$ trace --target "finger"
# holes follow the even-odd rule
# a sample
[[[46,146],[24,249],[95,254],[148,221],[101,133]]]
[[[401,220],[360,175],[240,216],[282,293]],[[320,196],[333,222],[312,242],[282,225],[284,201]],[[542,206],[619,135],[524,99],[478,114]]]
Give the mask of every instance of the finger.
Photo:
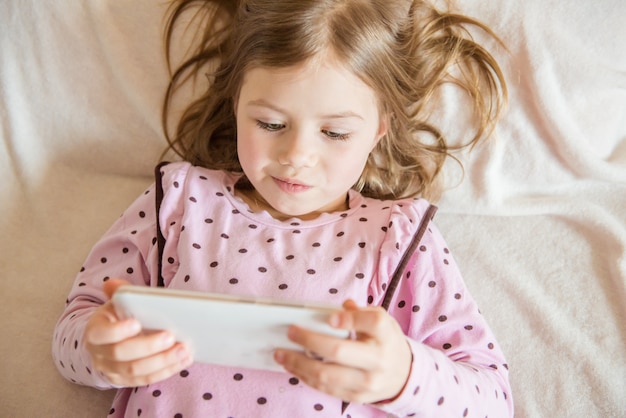
[[[166,331],[159,331],[157,332],[143,333],[121,341],[106,345],[101,345],[93,347],[92,354],[111,361],[120,362],[125,362],[132,361],[155,355],[171,348],[176,344],[174,336],[170,333]]]
[[[115,363],[102,363],[101,370],[105,375],[113,384],[127,386],[143,386],[163,380],[179,372],[184,368],[192,364],[193,360],[189,351],[183,343],[178,343],[169,349],[154,355],[136,360],[127,362]]]
[[[130,282],[127,281],[122,279],[108,279],[104,284],[103,288],[105,292],[109,299],[110,299],[117,290],[120,287],[126,285],[130,285]]]
[[[275,359],[284,367],[286,371],[296,376],[306,384],[316,389],[341,399],[353,402],[363,402],[367,401],[367,386],[370,382],[369,375],[361,370],[332,363],[327,363],[308,357],[303,353],[296,351],[279,349],[275,352]]]
[[[349,300],[344,303],[344,310],[335,312],[330,319],[330,324],[335,327],[341,329],[347,329],[355,331],[358,337],[363,338],[367,336],[383,342],[388,336],[397,331],[398,326],[396,321],[392,319],[385,310],[379,307],[375,307],[359,308],[354,302]]]
[[[86,344],[96,346],[116,343],[137,335],[141,332],[141,326],[138,321],[132,318],[120,321],[115,314],[114,309],[111,302],[106,302],[103,306],[97,309],[87,323],[85,331],[84,340]]]
[[[295,326],[291,326],[288,332],[288,336],[290,340],[300,345],[304,348],[305,352],[314,353],[325,361],[335,363],[354,368],[358,368],[366,370],[372,370],[377,368],[378,360],[380,355],[377,347],[372,339],[354,340],[343,339],[308,330]]]

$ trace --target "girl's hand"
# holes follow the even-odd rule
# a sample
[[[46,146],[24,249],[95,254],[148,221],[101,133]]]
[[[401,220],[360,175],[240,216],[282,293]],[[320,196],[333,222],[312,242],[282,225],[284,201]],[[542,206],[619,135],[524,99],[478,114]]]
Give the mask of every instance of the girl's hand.
[[[344,310],[336,313],[330,319],[330,324],[336,328],[354,330],[357,337],[353,340],[341,339],[309,331],[292,325],[287,333],[290,339],[308,351],[320,356],[323,360],[315,359],[300,352],[282,349],[276,350],[274,359],[290,372],[312,387],[348,402],[371,403],[393,399],[398,396],[404,387],[409,376],[412,354],[406,338],[397,322],[383,308],[359,308],[353,301],[349,300],[343,304]]]
[[[116,315],[111,300],[94,311],[86,326],[83,343],[92,357],[95,370],[102,373],[111,383],[117,386],[129,387],[142,386],[163,380],[179,372],[192,363],[192,358],[187,349],[183,344],[175,342],[173,335],[165,331],[160,331],[148,333],[142,332],[140,324],[135,319],[120,320]],[[105,291],[110,298],[118,287],[129,283],[122,280],[108,280],[105,285]]]

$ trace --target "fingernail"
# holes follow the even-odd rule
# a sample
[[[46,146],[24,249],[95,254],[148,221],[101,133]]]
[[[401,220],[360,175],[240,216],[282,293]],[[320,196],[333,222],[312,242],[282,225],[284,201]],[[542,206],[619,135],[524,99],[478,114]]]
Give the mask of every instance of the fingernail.
[[[167,348],[171,346],[175,343],[175,339],[173,335],[171,333],[167,332],[161,337],[161,342],[163,346],[163,347]]]
[[[276,350],[274,353],[274,358],[277,363],[282,364],[284,363],[285,358],[285,354],[284,352],[280,350]]]
[[[189,355],[189,354],[185,348],[186,347],[180,346],[176,351],[176,355],[180,360],[185,359],[190,356]]]
[[[139,333],[141,330],[141,326],[139,322],[137,320],[131,319],[128,325],[129,331],[135,333]]]

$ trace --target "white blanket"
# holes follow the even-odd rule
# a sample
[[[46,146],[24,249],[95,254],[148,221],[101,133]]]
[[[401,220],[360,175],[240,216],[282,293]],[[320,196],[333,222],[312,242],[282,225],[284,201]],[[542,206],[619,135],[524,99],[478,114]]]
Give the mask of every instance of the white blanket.
[[[510,91],[509,109],[498,127],[496,140],[460,156],[465,165],[465,176],[454,163],[446,169],[448,185],[457,185],[444,194],[436,220],[465,274],[466,281],[508,355],[517,417],[626,417],[626,23],[625,1],[567,2],[548,0],[481,2],[459,1],[464,12],[486,22],[502,37],[508,51],[489,43],[505,71]],[[92,244],[151,180],[151,171],[165,145],[160,124],[160,106],[167,79],[161,40],[165,4],[151,0],[73,1],[3,0],[0,4],[0,257],[0,371],[0,416],[21,417],[43,416],[60,417],[106,416],[112,394],[67,383],[57,373],[50,356],[51,335],[74,277]],[[451,136],[463,134],[464,107],[449,94],[440,118]]]

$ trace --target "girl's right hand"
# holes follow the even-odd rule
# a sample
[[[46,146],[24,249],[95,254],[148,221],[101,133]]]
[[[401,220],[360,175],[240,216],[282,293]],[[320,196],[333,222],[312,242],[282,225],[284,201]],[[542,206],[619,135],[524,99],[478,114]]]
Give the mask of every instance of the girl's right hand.
[[[110,300],[94,311],[86,325],[83,344],[92,357],[95,370],[101,373],[114,385],[122,387],[130,387],[143,386],[163,380],[179,372],[190,365],[193,361],[188,349],[181,343],[176,342],[173,335],[167,331],[143,332],[139,323],[135,319],[120,320],[116,314]],[[123,280],[113,279],[106,282],[104,289],[110,299],[118,287],[129,283]]]

